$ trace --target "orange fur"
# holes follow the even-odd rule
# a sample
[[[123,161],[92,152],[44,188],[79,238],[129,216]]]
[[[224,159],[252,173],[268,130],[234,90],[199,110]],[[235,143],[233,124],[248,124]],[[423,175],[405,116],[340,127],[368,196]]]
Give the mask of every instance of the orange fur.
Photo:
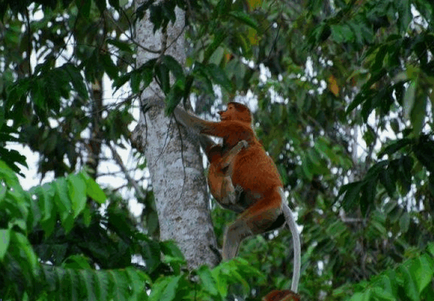
[[[186,112],[179,108],[175,108],[175,118],[187,127],[198,130],[200,134],[209,135],[223,138],[222,146],[216,145],[208,138],[200,135],[199,139],[210,161],[208,181],[211,192],[216,199],[223,207],[241,214],[237,218],[227,229],[224,237],[223,248],[223,259],[230,259],[236,256],[241,241],[247,237],[266,232],[281,226],[286,221],[293,235],[294,247],[294,268],[292,290],[297,293],[300,270],[300,247],[299,236],[291,210],[284,201],[283,185],[273,160],[269,157],[256,137],[251,125],[252,120],[250,111],[246,106],[239,103],[230,102],[226,111],[219,112],[221,118],[221,122],[212,122],[203,120]],[[273,291],[267,295],[265,301],[292,300],[299,300],[296,294],[291,291]],[[235,189],[242,191],[235,200],[228,201],[227,197],[233,193]],[[247,142],[247,147],[242,148],[238,147],[241,141]]]
[[[202,120],[178,108],[174,111],[176,118],[187,127],[197,128],[200,133],[223,138],[221,150],[223,156],[243,140],[247,142],[248,147],[241,149],[233,159],[233,168],[231,177],[233,186],[242,188],[242,195],[236,204],[242,209],[233,211],[242,212],[235,222],[227,228],[223,249],[223,259],[229,259],[235,257],[239,247],[239,243],[245,238],[252,235],[263,233],[283,224],[283,220],[277,218],[282,214],[282,199],[278,189],[284,188],[273,160],[268,156],[256,137],[251,125],[252,120],[250,110],[244,105],[232,102],[228,104],[226,111],[220,112],[221,122],[211,122]],[[210,171],[209,175],[210,187],[219,187],[222,177],[216,177],[213,173],[214,167],[220,160],[218,156],[210,160]],[[217,198],[218,203],[222,201]]]

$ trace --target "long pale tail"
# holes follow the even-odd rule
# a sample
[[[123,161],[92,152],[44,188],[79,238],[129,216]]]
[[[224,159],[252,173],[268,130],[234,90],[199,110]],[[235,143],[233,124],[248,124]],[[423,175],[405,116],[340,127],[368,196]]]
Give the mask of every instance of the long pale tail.
[[[300,278],[301,264],[301,250],[300,237],[298,232],[296,223],[292,212],[288,206],[286,202],[286,197],[282,188],[279,187],[279,193],[282,199],[282,208],[285,218],[290,230],[292,235],[294,254],[293,274],[292,281],[291,289],[294,293],[298,293],[298,286]]]

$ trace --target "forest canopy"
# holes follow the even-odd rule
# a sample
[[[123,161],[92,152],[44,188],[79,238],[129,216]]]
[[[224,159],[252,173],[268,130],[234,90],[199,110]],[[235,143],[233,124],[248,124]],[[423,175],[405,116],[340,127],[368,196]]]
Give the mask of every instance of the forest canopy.
[[[138,99],[141,92],[155,80],[164,94],[169,114],[177,105],[192,102],[196,114],[208,120],[217,120],[216,111],[229,101],[245,102],[253,110],[256,134],[279,170],[290,205],[296,212],[302,231],[302,274],[299,293],[304,300],[434,300],[434,119],[434,2],[430,0],[297,0],[293,1],[243,0],[202,0],[146,1],[137,6],[130,1],[106,0],[3,0],[0,7],[0,299],[9,300],[259,300],[271,290],[289,288],[292,272],[291,236],[286,229],[245,240],[236,260],[188,271],[181,251],[173,241],[160,241],[157,213],[146,157],[140,149],[131,147],[130,134],[141,109]],[[138,49],[151,52],[137,42],[135,24],[147,14],[156,32],[163,32],[176,21],[175,7],[185,10],[185,65],[163,52],[139,67],[136,61]],[[235,218],[234,214],[211,205],[214,230],[220,242],[227,223]],[[27,189],[23,170],[33,169],[42,183]],[[29,163],[24,150],[30,150],[38,156],[37,167]],[[133,200],[142,205],[140,214],[132,212],[130,204]],[[115,179],[111,185],[102,184],[105,176]]]

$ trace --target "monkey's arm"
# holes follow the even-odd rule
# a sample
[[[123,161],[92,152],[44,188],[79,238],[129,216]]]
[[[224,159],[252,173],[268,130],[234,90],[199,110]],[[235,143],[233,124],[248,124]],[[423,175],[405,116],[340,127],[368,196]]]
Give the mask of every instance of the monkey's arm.
[[[237,141],[243,140],[247,140],[253,135],[253,131],[247,126],[239,122],[216,122],[206,121],[195,116],[189,113],[180,107],[176,107],[173,112],[177,121],[181,123],[184,127],[200,133],[222,138],[234,133],[245,133],[245,135],[240,137],[236,137]]]
[[[198,131],[200,134],[206,128],[211,126],[212,122],[209,122],[201,119],[189,113],[183,109],[178,107],[176,107],[173,112],[177,121],[181,123],[184,127]]]
[[[218,169],[222,169],[226,167],[231,164],[237,154],[244,148],[248,147],[248,143],[246,141],[242,140],[243,141],[238,142],[238,144],[231,149],[230,148],[229,152],[224,155],[218,164]]]
[[[211,159],[209,155],[209,152],[212,147],[216,145],[216,144],[209,136],[205,135],[199,135],[198,138],[201,146],[203,150],[206,154],[208,158],[208,159],[211,163]]]

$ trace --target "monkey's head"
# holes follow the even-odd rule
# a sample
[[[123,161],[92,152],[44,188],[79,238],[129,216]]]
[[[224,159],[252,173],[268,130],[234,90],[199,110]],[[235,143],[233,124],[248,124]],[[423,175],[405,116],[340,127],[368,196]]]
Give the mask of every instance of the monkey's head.
[[[249,109],[246,105],[240,103],[234,102],[229,102],[226,110],[224,111],[220,111],[218,112],[222,121],[232,120],[236,120],[248,123],[252,123],[252,117],[251,113]]]

